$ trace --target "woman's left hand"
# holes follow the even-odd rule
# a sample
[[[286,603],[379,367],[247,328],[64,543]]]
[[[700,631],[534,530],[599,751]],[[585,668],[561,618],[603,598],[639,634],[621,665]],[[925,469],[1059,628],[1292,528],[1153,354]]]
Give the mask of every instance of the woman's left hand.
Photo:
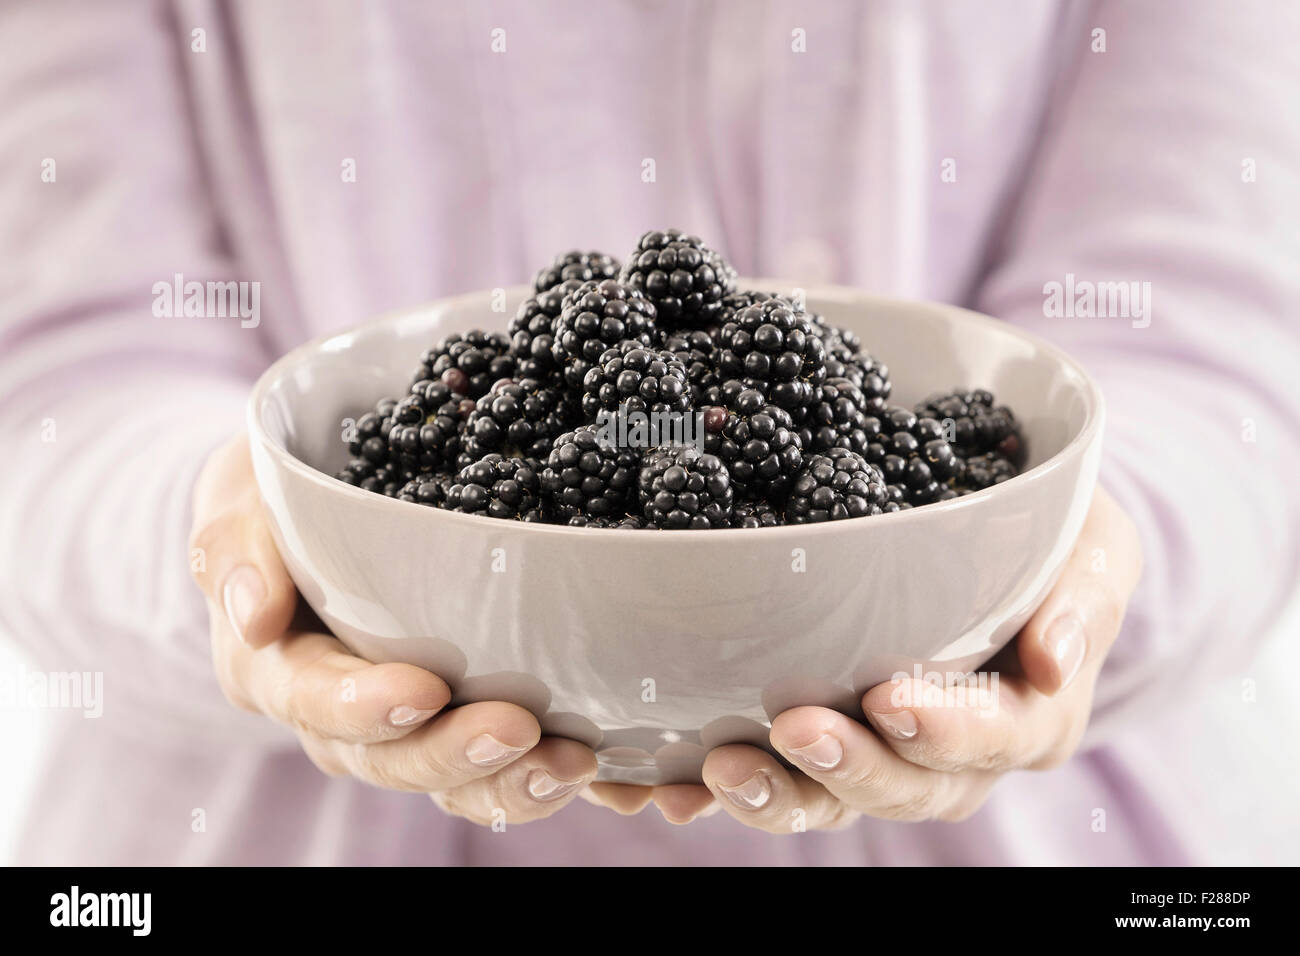
[[[1088,723],[1096,678],[1120,628],[1126,606],[1141,574],[1141,548],[1133,523],[1108,494],[1099,488],[1075,547],[1057,584],[1013,643],[992,663],[998,680],[977,694],[977,684],[945,689],[916,679],[891,681],[871,688],[861,702],[870,727],[835,711],[810,705],[778,714],[769,733],[772,746],[803,773],[790,771],[765,751],[744,744],[713,749],[704,763],[704,786],[689,785],[649,788],[594,784],[585,796],[623,813],[636,812],[652,799],[667,819],[681,824],[720,808],[748,826],[777,834],[840,827],[862,815],[906,821],[964,819],[978,809],[1001,774],[1018,769],[1044,770],[1063,763],[1075,750]]]

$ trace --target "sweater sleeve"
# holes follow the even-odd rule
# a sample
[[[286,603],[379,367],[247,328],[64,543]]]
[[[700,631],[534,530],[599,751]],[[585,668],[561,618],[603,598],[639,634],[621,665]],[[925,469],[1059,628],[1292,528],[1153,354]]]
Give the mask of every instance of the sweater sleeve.
[[[1292,120],[1300,94],[1296,47],[1300,18],[1292,7],[1263,3],[1134,4],[1102,2],[1078,39],[1079,58],[1052,111],[1013,216],[975,298],[977,308],[1019,323],[1067,348],[1099,380],[1109,411],[1101,479],[1138,523],[1145,552],[1145,576],[1100,680],[1090,740],[1106,738],[1122,715],[1197,693],[1197,681],[1211,674],[1251,677],[1250,656],[1278,620],[1300,577],[1300,405],[1295,377],[1300,371],[1300,127]],[[1146,314],[1102,291],[1088,311],[1088,283],[1135,282],[1132,291],[1150,290]],[[1075,308],[1052,301],[1053,283],[1074,291]]]
[[[0,636],[20,642],[43,670],[102,673],[103,718],[117,729],[164,715],[178,733],[261,733],[262,723],[227,706],[211,676],[206,607],[189,578],[190,487],[209,450],[242,427],[243,405],[250,383],[269,358],[262,330],[239,318],[190,317],[154,297],[157,283],[249,280],[229,253],[196,154],[178,58],[192,55],[188,30],[181,31],[160,3],[62,6],[53,2],[3,5],[0,31],[9,41],[0,64],[0,97],[9,107],[0,133],[0,349],[0,440],[10,456],[0,475]]]

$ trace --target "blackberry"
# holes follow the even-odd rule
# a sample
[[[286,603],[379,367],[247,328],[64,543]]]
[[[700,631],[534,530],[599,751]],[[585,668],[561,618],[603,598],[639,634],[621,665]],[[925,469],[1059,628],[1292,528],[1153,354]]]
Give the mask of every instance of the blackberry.
[[[792,486],[785,508],[786,521],[793,524],[811,523],[881,514],[889,502],[889,495],[880,471],[855,452],[841,448],[832,448],[823,455],[813,455]]]
[[[472,330],[463,334],[450,334],[424,353],[412,381],[442,379],[453,392],[476,399],[486,393],[497,380],[515,376],[516,361],[510,350],[510,339],[502,332],[489,333],[481,330]]]
[[[595,426],[587,425],[556,438],[540,476],[541,495],[551,514],[562,520],[577,518],[596,519],[622,518],[637,505],[636,495],[640,456],[636,450],[619,448],[600,442]]]
[[[631,530],[642,530],[650,527],[642,517],[634,515],[627,515],[608,517],[590,517],[580,515],[569,518],[567,525],[575,527],[608,528]]]
[[[388,437],[393,425],[393,414],[398,404],[396,400],[391,398],[381,398],[375,405],[374,410],[362,415],[355,423],[353,434],[348,446],[350,454],[355,458],[363,458],[373,465],[382,464],[388,460]]]
[[[932,418],[919,418],[912,412],[902,407],[888,407],[882,417],[868,419],[872,434],[864,457],[879,468],[888,484],[903,487],[907,503],[918,505],[949,498],[954,494],[949,483],[961,476],[963,465],[961,459],[945,439],[942,423]]]
[[[886,401],[890,396],[892,388],[888,367],[863,350],[861,340],[853,331],[832,326],[820,315],[808,313],[825,348],[827,375],[828,379],[838,378],[847,380],[862,392],[867,402],[861,410],[868,414],[878,414],[884,411]]]
[[[1005,406],[996,406],[993,394],[986,390],[954,391],[949,393],[935,394],[918,403],[915,409],[917,415],[936,419],[947,426],[954,450],[961,456],[968,459],[996,452],[1018,467],[1023,463],[1023,442],[1018,423],[1012,411]]]
[[[737,528],[749,528],[772,527],[778,526],[784,523],[781,511],[769,502],[762,499],[744,499],[735,503],[730,527]]]
[[[504,457],[498,454],[490,454],[462,469],[447,489],[445,507],[450,510],[499,518],[540,520],[538,493],[539,470],[536,462],[528,459]]]
[[[364,458],[354,458],[340,471],[334,477],[349,484],[390,497],[395,497],[408,479],[400,474],[395,466],[389,463],[376,464]]]
[[[706,416],[705,451],[718,457],[726,465],[734,492],[753,498],[762,497],[780,501],[804,465],[803,444],[795,430],[789,412],[769,404],[758,390],[747,389],[740,392],[731,403],[722,422],[718,425],[715,417]]]
[[[1002,482],[1018,474],[1018,467],[1010,460],[995,451],[967,459],[964,463],[964,470],[957,483],[958,492],[963,494],[983,489]]]
[[[538,271],[534,280],[534,292],[543,293],[569,282],[582,282],[617,278],[620,270],[620,263],[609,255],[598,252],[583,252],[576,250],[556,256],[551,264]]]
[[[545,379],[558,369],[552,354],[554,321],[560,316],[565,296],[582,284],[575,280],[567,280],[552,288],[538,293],[523,302],[508,327],[511,354],[516,358],[516,375],[521,378]]]
[[[800,410],[813,402],[814,389],[826,379],[826,360],[825,349],[810,320],[793,303],[779,297],[773,297],[735,312],[719,331],[718,371],[724,378],[741,380],[748,386],[762,390],[769,402],[790,411]]]
[[[685,366],[677,355],[670,351],[641,348],[636,342],[624,342],[629,348],[617,347],[606,350],[584,377],[581,407],[585,417],[594,420],[602,409],[613,412],[625,405],[628,412],[687,411],[691,406],[692,398]]]
[[[752,306],[769,300],[775,297],[772,293],[756,290],[742,290],[726,295],[722,302],[721,309],[720,324],[728,321],[736,313]]]
[[[552,439],[564,430],[565,425],[560,391],[530,378],[518,381],[505,380],[497,383],[487,394],[480,398],[466,419],[461,453],[457,461],[461,468],[494,452],[520,457],[542,458],[549,453]]]
[[[409,393],[395,407],[392,413],[392,426],[388,434],[388,448],[390,459],[407,473],[451,470],[461,453],[463,425],[473,406],[472,400],[456,395],[443,380],[421,380],[412,385]]]
[[[665,338],[664,349],[675,354],[684,367],[691,394],[692,406],[699,407],[706,403],[706,397],[721,384],[716,365],[716,345],[712,334],[705,329],[680,330]]]
[[[389,436],[394,426],[394,413],[400,403],[390,398],[383,398],[376,403],[374,410],[363,415],[356,422],[347,447],[351,458],[346,466],[333,476],[337,479],[370,491],[392,496],[399,490],[410,470],[403,471],[393,460],[389,447]]]
[[[698,237],[686,235],[676,228],[663,231],[649,231],[642,235],[619,275],[621,281],[646,295],[655,305],[660,322],[666,328],[686,326],[700,327],[717,318],[721,311],[722,299],[735,290],[736,272],[719,254],[704,244]]]
[[[581,393],[586,373],[601,357],[606,350],[626,340],[633,340],[648,348],[654,343],[656,307],[638,291],[616,280],[584,283],[565,297],[560,315],[555,321],[552,354],[568,388]]]
[[[841,447],[864,455],[872,436],[879,433],[878,420],[875,426],[868,418],[880,411],[875,401],[868,399],[862,390],[849,379],[836,377],[828,379],[814,390],[814,398],[799,428],[799,434],[805,448],[813,453],[822,453],[834,447]]]
[[[732,515],[734,498],[727,469],[717,456],[701,452],[693,446],[652,448],[643,459],[638,482],[642,512],[648,524],[661,529],[699,529],[728,527]]]
[[[448,491],[453,481],[450,475],[431,475],[418,476],[407,482],[395,496],[400,500],[412,502],[434,507],[445,507]]]
[[[888,513],[911,509],[913,505],[907,500],[907,487],[900,484],[888,484],[886,487],[888,495],[888,501],[883,510]]]

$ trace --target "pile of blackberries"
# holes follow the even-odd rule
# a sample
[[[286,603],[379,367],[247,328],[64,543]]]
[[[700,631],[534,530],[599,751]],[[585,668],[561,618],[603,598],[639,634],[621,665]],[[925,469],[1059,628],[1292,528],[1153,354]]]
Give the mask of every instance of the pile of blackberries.
[[[1024,444],[1016,417],[984,390],[937,393],[910,409],[891,405],[889,368],[866,351],[855,333],[835,327],[794,300],[755,290],[737,290],[735,269],[698,238],[669,229],[644,234],[624,264],[601,252],[566,252],[537,272],[531,295],[504,332],[473,331],[448,336],[422,354],[405,397],[380,399],[346,434],[352,459],[336,478],[367,490],[426,506],[513,520],[620,529],[760,528],[876,515],[942,501],[1015,477],[1024,461]],[[664,423],[658,431],[615,426],[616,417]]]

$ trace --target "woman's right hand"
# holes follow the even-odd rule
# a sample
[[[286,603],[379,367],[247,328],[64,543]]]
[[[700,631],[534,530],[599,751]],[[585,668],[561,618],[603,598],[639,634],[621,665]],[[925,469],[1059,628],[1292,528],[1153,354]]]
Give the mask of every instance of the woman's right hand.
[[[576,796],[596,775],[596,759],[590,748],[563,738],[542,738],[539,723],[528,710],[506,702],[476,702],[444,712],[452,694],[443,679],[412,664],[372,664],[349,653],[336,638],[311,628],[298,613],[298,595],[273,543],[254,479],[246,438],[241,436],[212,453],[195,485],[191,549],[198,549],[194,577],[208,600],[213,661],[219,685],[232,703],[283,723],[294,730],[307,756],[326,774],[351,776],[376,786],[428,793],[441,809],[481,824],[516,824],[549,816]]]

